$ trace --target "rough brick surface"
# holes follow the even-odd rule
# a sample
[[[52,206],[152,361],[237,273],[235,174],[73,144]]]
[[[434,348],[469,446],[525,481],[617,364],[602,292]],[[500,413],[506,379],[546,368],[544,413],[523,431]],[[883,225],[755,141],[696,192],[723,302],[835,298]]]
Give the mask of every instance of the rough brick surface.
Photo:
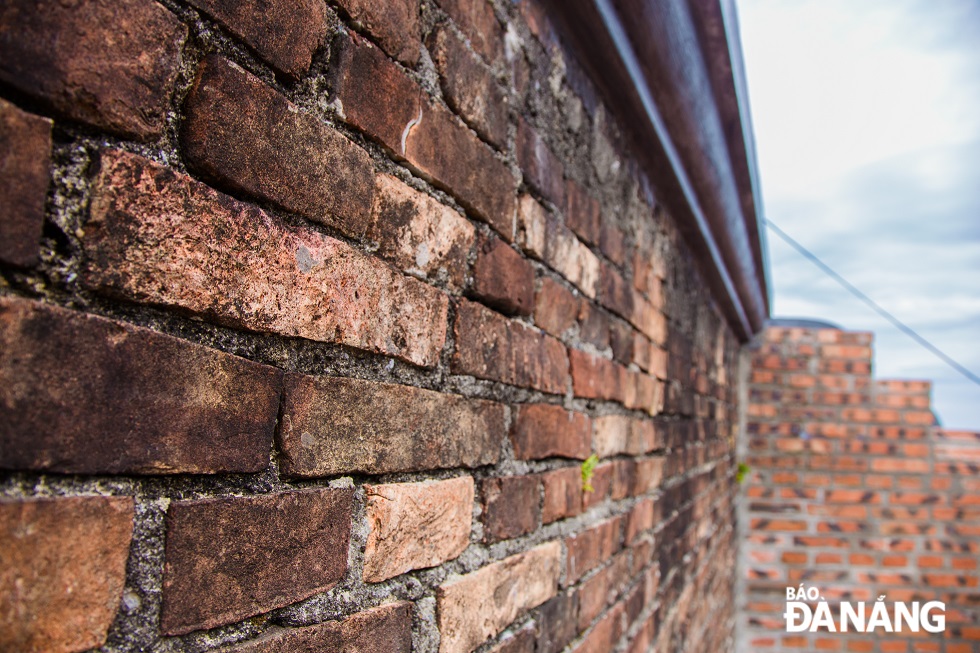
[[[474,279],[473,292],[476,297],[488,305],[508,315],[530,315],[533,309],[534,299],[534,270],[531,264],[506,243],[495,237],[483,238],[474,266]]]
[[[556,394],[565,393],[568,376],[568,360],[565,348],[552,337],[505,318],[477,304],[463,300],[458,307],[455,331],[457,350],[451,363],[454,372]]]
[[[566,583],[571,584],[581,578],[584,574],[612,556],[621,548],[621,540],[622,520],[618,518],[609,520],[571,537],[566,540],[567,554]]]
[[[20,266],[29,266],[37,261],[44,217],[44,208],[49,182],[52,122],[26,112],[0,98],[0,197],[4,197],[4,210],[0,218],[0,260]]]
[[[345,137],[309,114],[304,113],[269,86],[231,62],[218,56],[209,56],[202,65],[187,101],[187,117],[182,126],[181,141],[191,167],[206,178],[229,188],[262,198],[354,237],[362,236],[370,217],[374,187],[373,165],[365,152]]]
[[[313,55],[323,42],[327,31],[325,4],[320,0],[295,0],[272,2],[256,0],[190,0],[190,4],[208,13],[242,39],[264,59],[280,71],[297,78],[308,70]]]
[[[284,475],[310,477],[350,472],[381,473],[455,467],[474,467],[495,463],[499,458],[505,431],[505,407],[497,403],[444,394],[413,387],[332,377],[311,377],[289,374],[285,379],[281,426],[279,436],[283,457],[280,462]]]
[[[548,277],[542,277],[538,288],[535,294],[534,320],[536,325],[553,336],[560,337],[575,324],[579,309],[579,299],[562,284]]]
[[[619,401],[623,401],[625,395],[626,369],[613,361],[575,349],[570,349],[569,354],[575,396],[587,398],[596,398]]]
[[[578,183],[569,179],[566,184],[566,209],[565,213],[566,223],[583,241],[593,245],[598,245],[600,240],[601,208],[599,202],[595,199]]]
[[[600,457],[605,457],[621,454],[639,455],[654,450],[663,444],[662,438],[658,437],[657,431],[651,421],[636,419],[620,415],[609,415],[593,418],[593,439],[595,450]]]
[[[591,446],[591,422],[588,416],[580,412],[568,411],[559,406],[543,404],[531,404],[518,407],[511,435],[515,456],[519,459],[541,459],[555,456],[579,459],[583,460],[588,457]]]
[[[3,650],[36,653],[77,652],[101,646],[118,609],[124,583],[134,514],[133,499],[126,497],[61,497],[50,499],[0,500],[0,646]]]
[[[474,485],[472,477],[466,476],[448,480],[414,483],[405,483],[365,486],[367,521],[370,528],[364,556],[363,579],[368,582],[378,582],[412,570],[436,566],[459,555],[469,545],[470,525],[474,499]]]
[[[519,232],[518,242],[529,254],[544,262],[581,290],[583,294],[590,298],[596,298],[599,286],[600,261],[591,250],[575,237],[574,233],[552,215],[538,202],[528,195],[523,195],[520,200],[517,216],[517,224]]]
[[[548,542],[523,553],[506,558],[444,584],[437,591],[438,623],[441,636],[440,653],[468,653],[489,638],[500,632],[520,614],[548,600],[556,594],[561,565],[561,545],[557,542]]]
[[[102,153],[84,244],[88,262],[86,283],[144,302],[179,307],[229,325],[329,342],[337,342],[372,351],[394,355],[419,365],[435,364],[445,339],[448,298],[421,282],[393,274],[387,266],[356,252],[346,244],[306,228],[285,226],[254,207],[230,199],[199,183],[135,155],[110,151]]]
[[[488,63],[492,64],[503,55],[503,31],[495,16],[490,3],[483,0],[439,0],[439,4],[468,39],[471,45]]]
[[[489,653],[535,653],[535,648],[536,642],[535,631],[533,624],[522,629],[513,635],[503,638],[501,642],[496,646],[490,649]]]
[[[240,645],[221,649],[221,653],[287,653],[313,651],[337,651],[341,653],[365,653],[369,652],[386,653],[410,653],[412,646],[411,628],[412,624],[412,604],[408,602],[399,602],[366,610],[342,619],[301,628],[277,630]]]
[[[481,483],[481,492],[483,497],[485,533],[485,539],[490,542],[513,538],[529,533],[537,528],[541,511],[539,497],[540,493],[538,477],[533,476],[511,476],[487,479]]]
[[[347,569],[347,553],[351,529],[352,491],[344,488],[287,492],[272,495],[195,500],[172,503],[168,509],[161,623],[162,632],[173,635],[210,628],[284,606],[330,588],[343,578]]]
[[[337,0],[338,3],[351,18],[374,38],[388,54],[409,66],[413,66],[419,61],[421,43],[418,0],[389,0],[381,4],[373,0]]]
[[[392,261],[403,270],[435,280],[445,280],[450,288],[458,291],[464,286],[468,265],[467,258],[476,240],[476,231],[472,224],[458,213],[425,194],[410,187],[391,175],[379,175],[372,218],[367,237],[379,244],[379,253]]]
[[[515,148],[518,162],[528,182],[545,197],[561,209],[565,206],[565,189],[564,170],[561,163],[536,130],[523,119],[519,121]]]
[[[279,402],[281,375],[280,371],[143,328],[22,299],[0,297],[0,402],[6,413],[0,424],[0,467],[75,473],[125,473],[146,474],[256,472],[266,469]]]
[[[78,3],[67,3],[54,0],[14,0],[3,4],[0,14],[0,80],[26,94],[36,98],[66,117],[120,134],[148,140],[161,134],[179,64],[179,55],[188,31],[174,15],[152,0],[94,0]]]
[[[542,475],[543,495],[542,522],[546,524],[561,519],[578,515],[582,510],[582,491],[581,471],[579,467],[575,466],[547,472]]]

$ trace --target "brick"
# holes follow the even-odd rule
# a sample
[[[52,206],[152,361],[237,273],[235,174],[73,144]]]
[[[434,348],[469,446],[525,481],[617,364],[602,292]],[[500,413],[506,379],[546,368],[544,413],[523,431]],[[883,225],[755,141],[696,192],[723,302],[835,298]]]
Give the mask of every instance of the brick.
[[[534,270],[530,263],[511,247],[496,237],[488,237],[483,239],[473,269],[474,280],[473,294],[484,303],[508,315],[531,315],[534,303]]]
[[[574,233],[552,215],[538,202],[528,195],[523,195],[520,200],[518,210],[517,223],[519,234],[518,241],[528,254],[544,262],[579,289],[586,297],[595,298],[599,287],[600,262],[593,252],[575,237]]]
[[[663,446],[663,437],[659,434],[651,421],[636,419],[620,415],[607,415],[593,418],[593,445],[597,454],[602,458],[622,454],[636,455],[643,454]]]
[[[595,506],[604,503],[609,496],[613,479],[614,467],[611,463],[605,463],[597,466],[594,470],[590,483],[593,489],[591,492],[586,490],[583,486],[582,501],[583,510],[588,510]]]
[[[616,225],[608,221],[602,221],[600,224],[600,248],[604,255],[618,265],[622,267],[627,259],[624,234],[622,230]]]
[[[285,476],[306,478],[357,472],[374,474],[460,467],[477,467],[498,462],[505,433],[505,406],[493,402],[445,394],[414,387],[335,377],[314,377],[287,373],[285,377],[281,424],[278,439],[282,452],[280,466]]]
[[[637,467],[635,485],[632,493],[637,496],[649,493],[659,487],[664,475],[664,459],[661,457],[637,460]]]
[[[919,474],[928,473],[930,464],[928,460],[887,458],[876,458],[871,460],[871,467],[872,471],[890,473],[894,472],[903,473],[915,473]]]
[[[366,237],[379,244],[378,253],[405,271],[435,281],[445,281],[449,288],[458,291],[463,288],[468,270],[468,256],[476,241],[476,231],[472,224],[457,212],[424,193],[416,190],[391,175],[378,175],[377,186],[370,225]]]
[[[611,345],[614,360],[626,366],[630,365],[633,361],[634,355],[633,349],[634,345],[634,333],[636,333],[631,326],[624,322],[614,319],[609,322],[610,347]],[[637,334],[642,338],[642,335]]]
[[[253,49],[263,59],[280,71],[294,78],[300,77],[309,69],[313,55],[323,43],[327,33],[326,8],[320,0],[308,0],[268,2],[257,0],[190,0],[190,4],[205,12],[221,23]]]
[[[33,115],[0,98],[0,197],[4,198],[4,210],[0,218],[0,260],[19,266],[29,266],[37,263],[44,218],[44,209],[49,181],[49,170],[51,162],[51,138],[52,122],[48,119]]]
[[[563,208],[565,204],[565,191],[564,170],[561,162],[533,127],[521,118],[518,123],[515,147],[518,164],[522,170],[528,183],[559,208]]]
[[[596,349],[604,350],[610,347],[611,324],[612,320],[592,302],[584,297],[580,299],[578,317],[579,331],[578,336],[581,341],[593,345]]]
[[[650,530],[656,525],[657,511],[657,502],[652,499],[644,499],[637,503],[628,515],[625,536],[625,542],[631,545],[644,533]]]
[[[503,38],[503,30],[496,18],[490,4],[485,0],[438,0],[438,4],[452,19],[467,38],[474,50],[492,65],[502,56],[504,51]]]
[[[634,292],[630,285],[614,267],[602,262],[600,269],[599,294],[600,303],[614,313],[625,319],[633,319],[633,302]]]
[[[601,523],[566,539],[567,556],[566,575],[566,584],[571,585],[577,582],[583,575],[614,555],[622,546],[622,518],[614,518]]]
[[[479,136],[501,150],[506,146],[508,126],[508,98],[495,80],[492,70],[475,54],[470,51],[459,36],[444,24],[440,24],[429,36],[427,43],[440,78],[441,86],[448,104]]]
[[[579,307],[579,299],[569,290],[565,286],[546,276],[541,278],[538,290],[535,294],[535,301],[534,316],[535,324],[548,333],[559,338],[575,324]]]
[[[490,649],[488,653],[535,653],[535,645],[536,641],[534,624],[530,624],[513,635],[502,638],[498,645]]]
[[[536,619],[538,628],[537,647],[537,653],[559,653],[577,636],[578,632],[576,617],[578,612],[577,592],[568,591],[559,594],[541,606]]]
[[[582,512],[582,485],[580,468],[576,466],[552,471],[542,474],[543,494],[542,523],[547,524],[562,519],[578,515]]]
[[[66,118],[146,141],[163,133],[166,113],[169,107],[187,29],[176,17],[158,3],[150,0],[95,0],[74,4],[50,0],[12,0],[0,8],[0,30],[5,36],[0,42],[0,81],[39,101]]]
[[[639,409],[651,415],[656,415],[663,411],[665,404],[665,387],[664,383],[644,373],[626,370],[623,400],[624,406],[630,409]]]
[[[630,577],[629,558],[625,553],[620,553],[613,558],[611,563],[582,583],[577,593],[579,606],[578,621],[578,627],[580,631],[586,630],[591,624],[618,595]]]
[[[626,369],[614,362],[576,349],[570,349],[569,354],[574,393],[576,397],[621,401],[625,398]]]
[[[588,416],[575,411],[568,411],[560,406],[540,404],[518,406],[511,434],[515,458],[522,460],[535,460],[556,456],[584,460],[590,454],[592,426]]]
[[[561,566],[561,547],[559,542],[552,541],[488,565],[480,569],[445,583],[437,589],[438,625],[441,635],[440,653],[468,653],[488,639],[496,635],[522,613],[539,605],[556,595]]]
[[[339,4],[358,26],[363,28],[376,39],[385,52],[412,68],[419,60],[421,47],[419,5],[418,0],[390,0],[380,4],[372,0],[336,0]]]
[[[379,582],[413,570],[436,566],[459,556],[469,544],[471,515],[474,501],[474,485],[472,477],[466,476],[447,480],[412,483],[401,483],[365,486],[367,522],[370,528],[364,555],[363,579],[367,582]]]
[[[258,209],[225,196],[193,180],[135,155],[116,151],[104,151],[94,185],[89,220],[82,243],[87,257],[84,284],[146,303],[177,307],[230,326],[342,344],[398,357],[421,366],[435,365],[444,344],[448,297],[418,280],[394,274],[387,265],[360,253],[344,243],[307,228],[286,226]]]
[[[363,235],[371,215],[374,190],[374,167],[367,153],[338,132],[315,117],[302,111],[274,89],[228,60],[213,55],[205,58],[186,102],[186,115],[181,132],[181,143],[191,169],[214,183],[267,200],[309,219],[335,228],[353,238]]]
[[[623,499],[632,495],[636,480],[637,467],[636,462],[632,459],[621,459],[613,462],[614,467],[611,481],[610,494],[611,499],[615,501]]]
[[[102,646],[117,612],[124,585],[135,504],[130,497],[90,497],[0,500],[0,648],[9,651],[64,653],[82,651]]]
[[[345,488],[286,492],[269,495],[204,499],[171,503],[167,513],[163,597],[160,628],[164,635],[178,635],[201,629],[207,629],[282,607],[331,588],[346,575],[350,536],[353,491]]]
[[[455,330],[457,349],[452,361],[452,373],[470,375],[521,387],[528,387],[554,394],[563,394],[567,386],[569,365],[566,350],[556,339],[517,322],[509,320],[477,304],[463,300],[458,306]]]
[[[140,327],[13,297],[0,297],[0,404],[5,405],[5,417],[0,422],[0,468],[77,473],[171,474],[176,473],[259,472],[268,468],[270,447],[278,411],[281,375],[277,370]]]
[[[578,237],[587,243],[599,246],[601,217],[601,207],[598,201],[591,196],[580,184],[572,180],[568,180],[566,184],[566,209],[565,213],[566,223]]]
[[[510,476],[487,479],[480,484],[484,507],[485,541],[492,542],[517,537],[532,532],[537,528],[541,515],[539,482],[537,476]]]
[[[240,645],[219,649],[221,653],[291,653],[295,651],[339,651],[343,653],[357,653],[363,651],[376,651],[388,653],[410,653],[412,646],[412,604],[408,602],[398,602],[366,610],[339,620],[329,621],[306,627],[275,631]]]

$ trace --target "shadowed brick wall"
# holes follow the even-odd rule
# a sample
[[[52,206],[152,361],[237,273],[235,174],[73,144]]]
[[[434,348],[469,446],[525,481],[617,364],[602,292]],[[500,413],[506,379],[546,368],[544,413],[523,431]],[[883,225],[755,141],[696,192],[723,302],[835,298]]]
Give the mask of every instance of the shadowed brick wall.
[[[831,329],[768,328],[752,354],[745,442],[750,473],[745,484],[741,521],[746,540],[742,551],[745,589],[739,648],[744,651],[823,650],[836,651],[977,653],[980,642],[980,434],[945,430],[934,425],[929,382],[878,380],[872,376],[872,334]],[[946,606],[946,633],[888,633],[879,628],[873,633],[787,633],[783,616],[787,586],[797,589],[801,583],[818,589],[833,607],[841,601],[873,603],[884,594],[886,603],[941,600]]]
[[[734,630],[736,361],[738,346],[689,251],[611,116],[535,5],[474,0],[241,0],[10,0],[0,7],[0,465],[0,647],[5,651],[359,651],[396,652],[719,651],[730,649]],[[600,459],[584,491],[581,464],[594,452]],[[943,564],[963,557],[943,550]]]

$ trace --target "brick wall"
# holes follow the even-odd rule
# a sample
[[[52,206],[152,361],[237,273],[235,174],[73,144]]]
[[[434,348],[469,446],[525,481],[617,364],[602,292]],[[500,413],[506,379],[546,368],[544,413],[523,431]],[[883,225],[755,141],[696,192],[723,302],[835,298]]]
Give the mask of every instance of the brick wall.
[[[896,653],[935,651],[963,653],[980,651],[980,441],[980,434],[945,430],[934,425],[928,382],[876,380],[872,374],[872,334],[831,329],[768,328],[752,355],[745,443],[751,472],[746,481],[742,522],[746,537],[742,555],[745,589],[740,650],[818,650]],[[842,601],[873,603],[883,594],[887,603],[940,600],[946,604],[946,633],[889,633],[878,627],[874,633],[787,633],[783,613],[788,585],[797,590],[801,583],[818,588],[832,606]]]
[[[13,0],[0,7],[0,186],[5,202],[0,228],[0,648],[9,651],[294,651],[721,651],[733,637],[735,367],[738,344],[707,293],[698,266],[638,165],[627,138],[534,4],[470,0],[271,0],[94,0],[78,3]],[[593,452],[600,458],[585,490],[581,466]]]

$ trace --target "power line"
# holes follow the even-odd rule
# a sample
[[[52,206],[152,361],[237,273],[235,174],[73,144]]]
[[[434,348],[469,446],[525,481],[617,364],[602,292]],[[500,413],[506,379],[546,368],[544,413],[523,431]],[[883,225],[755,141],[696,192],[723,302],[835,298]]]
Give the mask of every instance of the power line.
[[[971,381],[980,387],[980,377],[953,359],[882,307],[871,298],[847,280],[776,225],[771,220],[764,218],[765,224],[779,237],[835,280],[852,294],[857,297],[896,327]]]

